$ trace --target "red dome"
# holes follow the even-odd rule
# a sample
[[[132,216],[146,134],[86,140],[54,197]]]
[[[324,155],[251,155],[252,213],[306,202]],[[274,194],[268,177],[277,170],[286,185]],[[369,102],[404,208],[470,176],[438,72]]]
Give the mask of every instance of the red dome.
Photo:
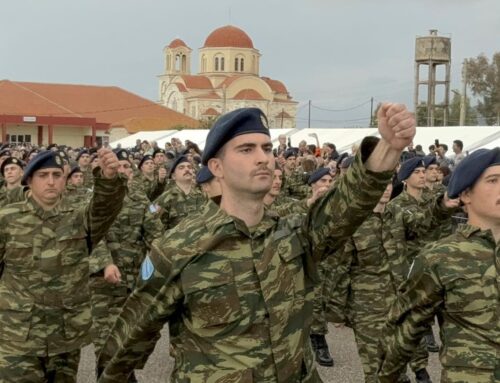
[[[170,48],[184,47],[188,48],[187,47],[186,43],[182,40],[178,38],[174,39],[168,46]]]
[[[242,30],[236,27],[228,25],[214,30],[207,38],[204,43],[204,47],[227,47],[250,48],[254,48],[253,43],[250,37]]]

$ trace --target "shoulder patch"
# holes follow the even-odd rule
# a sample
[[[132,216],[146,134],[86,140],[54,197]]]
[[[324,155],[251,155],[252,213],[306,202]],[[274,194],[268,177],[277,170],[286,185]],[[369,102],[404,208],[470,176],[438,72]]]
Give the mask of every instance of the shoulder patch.
[[[141,278],[144,282],[145,281],[149,280],[152,276],[155,270],[154,266],[149,256],[146,256],[141,266]]]

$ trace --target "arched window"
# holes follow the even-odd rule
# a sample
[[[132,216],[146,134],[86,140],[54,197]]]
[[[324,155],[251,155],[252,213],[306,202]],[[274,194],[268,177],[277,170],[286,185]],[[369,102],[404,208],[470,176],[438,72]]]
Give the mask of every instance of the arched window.
[[[224,71],[224,57],[221,57],[220,60],[220,67],[221,69],[219,70]]]
[[[238,60],[239,62],[238,58],[235,58],[235,62],[234,69],[236,71],[238,71]]]
[[[240,58],[240,71],[243,72],[244,70],[244,58]]]
[[[175,71],[179,71],[181,67],[181,58],[179,54],[178,53],[175,57]]]
[[[215,62],[214,67],[215,71],[219,71],[219,58],[217,57],[215,57]]]
[[[186,55],[183,54],[182,57],[182,71],[185,72],[187,71],[187,59]]]

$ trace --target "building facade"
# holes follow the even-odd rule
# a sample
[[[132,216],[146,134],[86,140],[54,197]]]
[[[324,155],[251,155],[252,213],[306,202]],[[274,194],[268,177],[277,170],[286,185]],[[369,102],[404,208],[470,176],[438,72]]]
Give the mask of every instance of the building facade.
[[[220,114],[244,107],[258,107],[266,113],[271,128],[295,128],[296,122],[297,102],[293,101],[286,87],[282,82],[266,77],[260,76],[260,52],[255,48],[251,39],[243,30],[233,26],[224,26],[213,31],[206,39],[203,47],[199,49],[198,62],[198,75],[191,74],[191,50],[182,39],[176,39],[164,48],[164,73],[159,76],[159,102],[163,105],[198,120],[216,119]]]

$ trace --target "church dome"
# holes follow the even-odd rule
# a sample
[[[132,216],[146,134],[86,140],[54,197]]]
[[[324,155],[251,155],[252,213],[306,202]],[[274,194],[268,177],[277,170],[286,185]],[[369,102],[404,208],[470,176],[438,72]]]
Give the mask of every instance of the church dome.
[[[244,31],[239,28],[229,25],[214,30],[210,34],[206,39],[203,48],[222,47],[250,48],[254,48],[253,43],[251,39]]]
[[[167,46],[170,48],[175,49],[173,48],[184,47],[188,48],[187,47],[186,43],[182,40],[178,38],[177,38],[170,42],[171,43]]]

